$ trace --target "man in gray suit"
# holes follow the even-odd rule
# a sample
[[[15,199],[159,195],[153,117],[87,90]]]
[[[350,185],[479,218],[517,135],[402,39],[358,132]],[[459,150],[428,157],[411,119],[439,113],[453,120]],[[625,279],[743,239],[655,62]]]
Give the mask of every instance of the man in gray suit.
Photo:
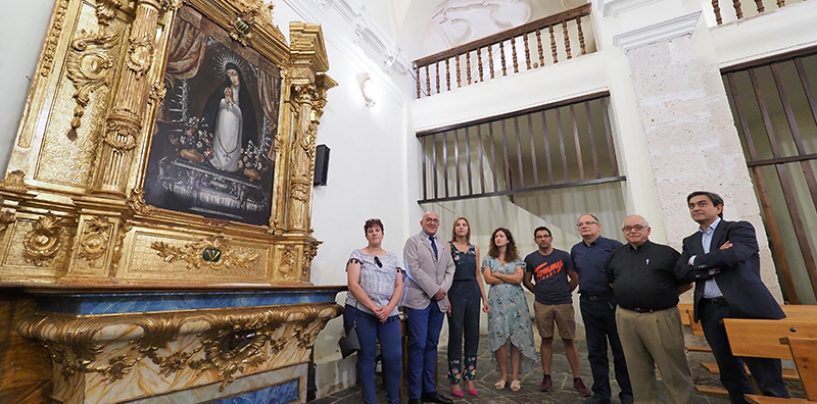
[[[437,241],[436,233],[440,223],[436,212],[425,212],[420,222],[423,231],[407,239],[404,248],[404,258],[408,276],[404,303],[406,307],[408,335],[408,386],[409,404],[418,404],[425,402],[449,404],[452,400],[437,393],[436,384],[437,346],[444,317],[449,308],[447,292],[452,284],[455,266],[447,243]]]

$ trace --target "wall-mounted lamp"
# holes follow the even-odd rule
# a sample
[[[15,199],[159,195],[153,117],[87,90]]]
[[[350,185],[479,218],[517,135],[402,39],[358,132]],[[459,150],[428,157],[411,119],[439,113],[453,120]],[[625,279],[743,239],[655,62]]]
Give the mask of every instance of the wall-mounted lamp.
[[[366,75],[362,80],[360,84],[361,93],[365,101],[365,105],[368,107],[371,107],[375,105],[375,86],[373,81],[370,76]]]

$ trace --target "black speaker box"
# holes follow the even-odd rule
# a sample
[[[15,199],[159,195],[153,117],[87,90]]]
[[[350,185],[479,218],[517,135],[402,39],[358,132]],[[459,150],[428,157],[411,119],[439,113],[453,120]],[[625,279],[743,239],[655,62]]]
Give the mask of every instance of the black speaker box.
[[[318,145],[316,149],[316,160],[314,178],[313,185],[327,185],[329,163],[330,149],[325,145]]]

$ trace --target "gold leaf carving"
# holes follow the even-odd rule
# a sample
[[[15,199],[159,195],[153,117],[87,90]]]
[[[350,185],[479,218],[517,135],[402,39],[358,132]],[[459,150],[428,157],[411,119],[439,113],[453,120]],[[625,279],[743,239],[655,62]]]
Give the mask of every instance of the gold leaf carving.
[[[6,175],[5,179],[0,183],[0,189],[20,193],[27,193],[27,188],[24,181],[25,175],[23,171],[19,170],[14,170]]]
[[[237,3],[238,12],[235,19],[231,23],[230,37],[246,47],[252,38],[252,30],[257,22],[272,24],[272,16],[273,4],[265,4],[263,0],[238,0]]]
[[[230,241],[223,236],[214,236],[209,238],[181,246],[174,246],[164,242],[155,242],[151,244],[151,248],[157,251],[157,255],[166,262],[170,263],[181,260],[187,263],[188,270],[198,269],[204,266],[214,269],[233,269],[238,268],[245,269],[258,258],[258,254],[253,254],[240,251],[231,248]]]
[[[34,315],[21,323],[17,330],[23,336],[36,339],[48,349],[53,365],[60,369],[65,380],[78,373],[100,373],[110,382],[119,380],[134,368],[148,364],[142,360],[147,359],[160,367],[160,374],[166,377],[188,368],[200,370],[215,369],[222,376],[221,389],[252,367],[264,366],[269,369],[290,365],[305,359],[317,335],[327,322],[341,313],[343,309],[335,303],[280,306],[268,308],[238,308],[204,312],[172,312],[144,314],[138,317],[122,316],[81,317]],[[124,341],[108,341],[103,330],[111,327],[128,328],[141,327],[142,333],[129,333]],[[187,332],[197,335],[197,343],[177,351],[170,349],[171,342],[178,341],[182,334],[182,325],[188,325]],[[118,345],[122,342],[128,343],[125,350],[103,362],[98,358],[112,345]]]
[[[128,205],[134,213],[144,215],[148,215],[152,213],[152,208],[148,205],[146,203],[144,199],[145,193],[142,188],[136,188],[132,190],[132,191],[127,201]]]
[[[8,226],[15,221],[15,217],[16,215],[14,211],[9,209],[5,209],[0,212],[0,233],[4,232],[8,227]]]
[[[295,256],[290,249],[284,249],[281,256],[281,260],[279,270],[280,273],[288,278],[296,264],[296,260]]]
[[[50,72],[54,62],[54,59],[61,34],[67,10],[71,0],[62,0],[56,7],[54,14],[52,26],[49,31],[49,35],[46,40],[43,52],[40,73],[41,77],[47,77]]]
[[[83,30],[80,37],[72,42],[70,51],[67,57],[67,77],[73,82],[76,89],[73,96],[77,104],[74,109],[73,116],[68,134],[69,139],[75,139],[77,135],[76,130],[81,126],[81,119],[90,100],[91,93],[103,86],[108,86],[112,76],[114,56],[108,52],[118,43],[118,35],[105,33],[105,29],[98,33],[89,34]]]
[[[130,38],[129,45],[127,63],[128,68],[132,70],[136,75],[138,79],[145,74],[149,69],[153,59],[154,50],[154,46],[150,36],[146,35],[139,39]]]
[[[302,274],[301,278],[304,282],[309,280],[309,272],[311,268],[312,259],[313,260],[317,253],[318,247],[322,242],[316,241],[308,241],[304,245],[303,253],[303,257]]]
[[[170,11],[171,12],[176,10],[182,6],[184,2],[183,0],[160,0],[159,4],[161,9],[166,12]]]
[[[138,132],[138,128],[128,124],[121,124],[115,121],[109,120],[106,126],[106,130],[103,136],[103,141],[104,143],[121,152],[125,152],[135,148]]]
[[[86,222],[81,241],[80,246],[79,256],[87,260],[91,266],[95,266],[97,260],[105,255],[110,237],[110,231],[111,225],[110,221],[106,218],[98,216],[93,216],[92,219]]]
[[[149,99],[152,104],[156,105],[160,103],[165,98],[166,94],[166,88],[163,82],[153,83],[149,95]]]
[[[48,263],[55,257],[61,245],[61,237],[62,229],[60,225],[61,220],[49,211],[46,215],[39,218],[33,226],[32,230],[27,233],[23,241],[24,247],[23,255],[27,262],[31,262],[38,266]]]

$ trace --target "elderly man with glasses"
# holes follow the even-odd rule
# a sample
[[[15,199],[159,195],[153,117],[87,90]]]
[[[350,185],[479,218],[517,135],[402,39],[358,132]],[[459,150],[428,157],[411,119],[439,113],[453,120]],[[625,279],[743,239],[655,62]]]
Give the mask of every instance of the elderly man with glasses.
[[[595,215],[588,213],[580,216],[577,220],[577,230],[583,240],[571,248],[571,255],[575,269],[579,276],[580,309],[585,329],[589,362],[593,378],[592,391],[593,395],[584,402],[590,404],[610,404],[612,392],[609,381],[608,342],[612,352],[616,379],[620,388],[619,398],[623,404],[632,403],[633,399],[630,381],[615,321],[615,312],[616,302],[606,276],[605,265],[611,253],[622,246],[621,242],[601,236],[601,224]]]
[[[694,389],[685,353],[684,338],[681,326],[680,313],[677,307],[679,294],[691,288],[691,279],[679,278],[674,269],[680,253],[668,246],[654,243],[649,240],[651,230],[645,218],[636,214],[625,218],[622,229],[628,244],[614,251],[607,265],[608,278],[619,304],[616,314],[616,321],[627,363],[628,372],[631,376],[635,403],[655,403],[664,401],[659,399],[655,371],[657,365],[667,390],[669,403],[693,403]]]

